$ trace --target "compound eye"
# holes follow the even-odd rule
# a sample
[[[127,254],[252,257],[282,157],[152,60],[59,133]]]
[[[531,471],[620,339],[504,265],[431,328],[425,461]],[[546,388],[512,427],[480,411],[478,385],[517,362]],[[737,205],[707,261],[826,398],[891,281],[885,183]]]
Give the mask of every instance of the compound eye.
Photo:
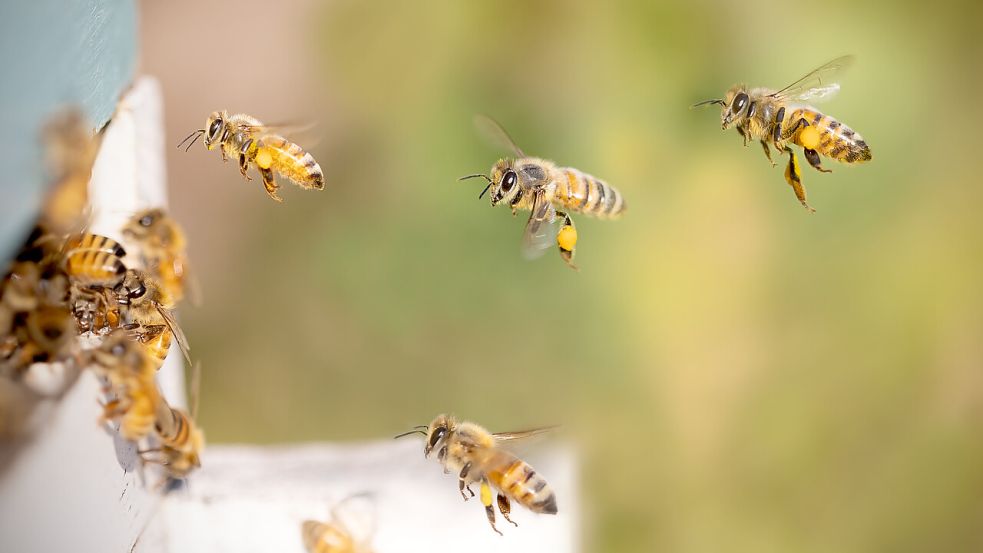
[[[133,299],[139,298],[143,296],[146,292],[145,286],[141,283],[133,290],[129,291],[128,296]]]
[[[742,92],[737,95],[732,105],[732,113],[736,114],[742,111],[746,105],[748,101],[748,95]]]
[[[431,436],[429,443],[429,446],[431,449],[442,439],[446,432],[445,428],[441,427],[434,431],[434,432]]]
[[[141,226],[145,227],[149,227],[153,224],[154,218],[150,215],[145,215],[145,216],[141,218],[139,222]]]
[[[125,352],[125,346],[122,344],[115,344],[111,349],[111,353],[115,356],[122,356]]]
[[[213,141],[218,138],[218,135],[222,127],[222,123],[223,123],[221,118],[216,118],[211,124],[208,131],[209,140]]]
[[[507,193],[513,188],[517,181],[517,176],[515,172],[509,169],[506,173],[503,179],[501,187],[503,192]]]

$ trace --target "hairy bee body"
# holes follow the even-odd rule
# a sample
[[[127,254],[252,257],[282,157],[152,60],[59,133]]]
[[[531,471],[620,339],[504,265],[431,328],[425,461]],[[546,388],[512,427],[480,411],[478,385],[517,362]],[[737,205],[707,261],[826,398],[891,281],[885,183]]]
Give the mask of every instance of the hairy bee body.
[[[112,253],[93,249],[88,250],[75,250],[68,253],[65,262],[65,270],[73,281],[80,286],[89,287],[94,286],[112,288],[118,284],[126,272],[126,266],[119,257]]]
[[[282,201],[277,192],[278,186],[273,178],[275,173],[293,182],[302,188],[320,190],[324,187],[323,172],[313,156],[298,145],[273,131],[273,127],[267,126],[254,117],[244,114],[229,114],[225,111],[212,113],[206,122],[205,128],[200,131],[204,136],[204,144],[209,151],[218,145],[225,159],[231,158],[239,160],[240,171],[245,178],[249,167],[254,164],[260,173],[267,192],[272,199],[278,202]]]
[[[786,180],[803,206],[814,212],[807,202],[800,165],[790,145],[801,146],[808,164],[820,172],[831,172],[822,166],[821,156],[849,164],[862,163],[872,159],[870,148],[864,139],[851,128],[807,103],[834,95],[840,86],[829,78],[852,61],[852,57],[845,56],[826,63],[783,89],[756,88],[750,89],[742,84],[733,86],[723,98],[705,101],[697,105],[716,104],[721,105],[721,123],[724,130],[733,126],[743,138],[746,146],[749,141],[759,141],[768,159],[774,165],[770,145],[789,158],[785,173]]]
[[[174,306],[173,299],[164,288],[145,271],[131,269],[127,271],[124,278],[114,290],[119,306],[120,326],[129,330],[130,334],[142,345],[158,370],[162,365],[173,340],[177,340],[186,356],[188,348],[185,340],[170,311]]]
[[[184,233],[180,226],[160,208],[153,208],[138,213],[130,219],[123,229],[123,234],[137,243],[140,247],[145,266],[168,292],[175,303],[183,298],[186,285],[186,270],[187,264],[186,241]]]
[[[498,490],[497,504],[500,512],[506,520],[513,523],[509,517],[512,499],[535,513],[557,514],[557,506],[555,494],[544,478],[540,475],[526,462],[499,446],[499,440],[507,439],[506,434],[493,434],[475,423],[458,421],[446,415],[439,415],[426,429],[427,440],[424,451],[427,458],[434,450],[446,472],[457,474],[459,478],[459,486],[462,496],[472,483],[480,483],[480,499],[492,528],[497,532],[492,499],[492,487]]]
[[[310,553],[356,553],[356,545],[349,533],[337,525],[313,520],[305,520],[302,524],[301,529],[302,539],[306,550]]]
[[[119,426],[119,433],[125,439],[137,442],[150,435],[155,429],[159,405],[163,401],[154,380],[155,369],[150,359],[140,346],[134,342],[124,333],[117,332],[107,336],[101,345],[93,353],[93,369],[108,381],[105,391],[116,398],[104,404],[103,421],[116,421]]]

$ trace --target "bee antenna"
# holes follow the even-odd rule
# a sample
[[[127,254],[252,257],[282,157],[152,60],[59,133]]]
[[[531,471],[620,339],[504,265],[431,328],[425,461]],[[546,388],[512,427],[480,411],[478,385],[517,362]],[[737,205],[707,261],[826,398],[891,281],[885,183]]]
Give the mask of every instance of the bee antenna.
[[[718,104],[725,107],[726,103],[721,99],[711,99],[699,102],[690,106],[690,109],[694,109],[705,105],[714,104]]]
[[[421,430],[417,429],[416,429],[414,430],[413,430],[396,435],[393,439],[397,439],[403,437],[417,433],[419,433],[425,436],[427,435],[426,433]]]
[[[188,151],[197,139],[197,138],[205,133],[205,129],[200,129],[194,131],[190,134],[176,146],[179,148],[183,145],[190,139],[194,138],[188,146],[185,151]]]
[[[483,190],[479,195],[478,199],[480,200],[489,189],[492,184],[490,181],[489,183]]]
[[[474,178],[483,178],[490,183],[492,182],[491,178],[484,174],[473,174],[469,175],[463,176],[458,179],[460,181],[466,180]]]

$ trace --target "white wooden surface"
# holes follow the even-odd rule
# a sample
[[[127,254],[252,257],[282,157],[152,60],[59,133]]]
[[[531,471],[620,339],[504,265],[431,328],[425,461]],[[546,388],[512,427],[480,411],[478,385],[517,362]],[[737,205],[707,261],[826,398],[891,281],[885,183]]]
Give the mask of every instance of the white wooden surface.
[[[156,509],[160,494],[154,490],[161,476],[140,469],[135,447],[97,424],[100,414],[100,383],[87,370],[59,403],[36,411],[42,418],[32,439],[15,452],[15,457],[0,475],[0,552],[19,553],[70,551],[74,553],[129,552]],[[146,78],[139,80],[122,100],[105,133],[88,188],[94,215],[91,231],[113,237],[126,245],[120,233],[122,221],[141,208],[166,204],[162,135],[161,94],[156,81]],[[183,402],[181,355],[174,347],[158,377],[167,398],[179,404]]]
[[[135,552],[156,551],[171,553],[304,553],[299,527],[304,518],[326,519],[332,506],[353,494],[370,493],[370,498],[344,504],[340,509],[351,527],[366,533],[375,525],[372,544],[376,553],[449,552],[568,553],[578,551],[579,523],[576,462],[572,449],[543,444],[523,456],[545,477],[558,495],[558,515],[536,515],[513,503],[512,517],[520,526],[514,527],[499,516],[497,524],[504,537],[490,530],[478,498],[462,501],[454,475],[445,475],[434,459],[424,460],[421,440],[405,439],[350,445],[311,444],[275,447],[239,446],[211,446],[205,452],[203,467],[183,489],[167,495],[151,528],[140,542]]]

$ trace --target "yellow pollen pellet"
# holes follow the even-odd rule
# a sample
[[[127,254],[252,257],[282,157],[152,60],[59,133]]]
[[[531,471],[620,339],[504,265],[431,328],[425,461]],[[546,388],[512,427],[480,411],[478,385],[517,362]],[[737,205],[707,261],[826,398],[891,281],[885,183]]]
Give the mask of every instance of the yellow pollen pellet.
[[[483,505],[488,506],[492,504],[492,492],[490,486],[486,483],[482,482],[480,489],[480,498]]]
[[[807,149],[815,149],[819,142],[820,136],[818,130],[813,126],[807,126],[801,130],[799,136],[799,141],[802,146]]]
[[[263,169],[269,169],[272,164],[272,155],[266,149],[260,149],[256,155],[255,161],[258,166]]]
[[[564,226],[557,235],[557,242],[559,247],[564,250],[571,251],[574,249],[577,241],[577,230],[572,226]]]

